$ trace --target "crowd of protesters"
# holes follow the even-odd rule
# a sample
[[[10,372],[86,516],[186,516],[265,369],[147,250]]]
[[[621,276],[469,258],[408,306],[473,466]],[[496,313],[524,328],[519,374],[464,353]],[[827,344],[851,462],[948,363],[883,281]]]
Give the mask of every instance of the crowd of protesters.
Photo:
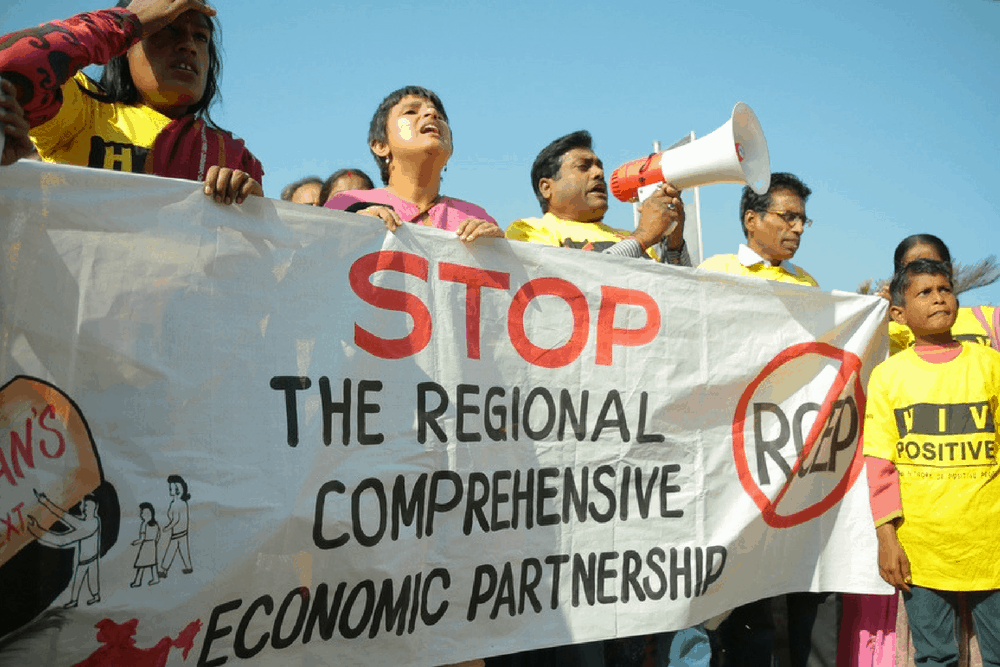
[[[958,308],[948,247],[933,235],[907,237],[895,251],[893,282],[884,297],[890,300],[891,357],[872,372],[863,443],[882,577],[901,592],[912,630],[916,664],[957,665],[956,609],[968,605],[985,665],[1000,665],[1000,561],[996,558],[996,523],[1000,518],[1000,475],[995,442],[1000,382],[1000,310]],[[116,8],[90,12],[6,35],[0,41],[0,124],[6,141],[0,159],[4,165],[36,153],[46,161],[188,179],[204,183],[204,193],[224,206],[262,195],[263,166],[242,141],[216,125],[209,112],[218,92],[220,65],[216,11],[201,0],[120,0]],[[392,232],[408,222],[450,231],[464,241],[495,237],[692,266],[683,238],[685,217],[681,193],[667,182],[642,203],[637,227],[630,232],[604,224],[609,188],[588,132],[577,131],[554,140],[539,152],[529,175],[542,215],[513,221],[504,231],[482,207],[441,193],[441,175],[453,151],[451,128],[442,100],[431,90],[409,85],[385,96],[372,117],[367,140],[383,186],[378,188],[361,169],[341,169],[324,179],[312,175],[285,186],[281,199],[375,217]],[[658,635],[535,650],[485,661],[498,667],[557,665],[619,666],[714,665],[771,667],[782,649],[795,667],[850,665],[871,648],[858,638],[875,635],[873,625],[896,619],[898,596],[861,596],[803,592],[783,596],[789,626],[787,647],[776,647],[773,599],[753,601],[710,623]],[[744,240],[735,253],[709,258],[698,268],[814,287],[819,286],[807,271],[791,262],[811,221],[804,210],[811,190],[793,174],[774,173],[766,194],[744,189],[739,214]],[[972,406],[963,427],[994,438],[994,447],[981,463],[982,475],[957,481],[946,476],[948,465],[901,446],[908,432],[932,443],[939,434],[923,422],[929,405],[939,414]],[[101,79],[92,81],[81,69],[103,64]],[[894,664],[890,655],[880,665]]]

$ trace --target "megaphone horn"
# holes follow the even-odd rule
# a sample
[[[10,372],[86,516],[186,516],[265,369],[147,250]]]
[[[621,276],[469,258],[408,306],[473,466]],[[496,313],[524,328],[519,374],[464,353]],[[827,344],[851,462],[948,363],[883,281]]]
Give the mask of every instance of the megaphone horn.
[[[623,164],[612,173],[610,180],[611,191],[616,198],[624,202],[646,197],[656,184],[667,180],[680,189],[718,183],[746,183],[758,194],[766,194],[770,183],[770,165],[766,141],[757,117],[749,106],[741,102],[735,105],[731,117],[725,124],[709,134],[690,143]]]

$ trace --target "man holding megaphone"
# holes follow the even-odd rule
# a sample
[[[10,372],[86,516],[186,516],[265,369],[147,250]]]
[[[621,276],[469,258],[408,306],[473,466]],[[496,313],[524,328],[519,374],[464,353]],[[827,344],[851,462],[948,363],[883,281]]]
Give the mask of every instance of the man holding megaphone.
[[[538,154],[531,168],[532,186],[543,212],[542,218],[526,218],[515,221],[507,228],[507,238],[535,243],[603,252],[623,256],[640,257],[644,254],[660,261],[690,266],[690,261],[683,241],[684,209],[679,190],[669,183],[662,183],[650,197],[644,201],[638,226],[633,232],[612,228],[602,222],[608,207],[608,189],[601,160],[593,151],[591,134],[582,130],[556,139]]]
[[[532,165],[531,174],[532,185],[543,213],[542,218],[525,218],[513,222],[506,231],[507,238],[542,244],[595,251],[636,258],[645,256],[672,264],[692,266],[683,237],[685,215],[679,189],[667,182],[659,183],[643,201],[638,225],[634,232],[612,228],[602,222],[608,208],[609,191],[601,161],[592,148],[592,136],[586,131],[581,130],[559,138],[541,150]],[[562,646],[494,659],[486,663],[492,667],[510,667],[514,665],[599,666],[606,665],[604,641]],[[711,652],[707,633],[701,625],[677,632],[662,633],[656,636],[657,665],[684,664],[693,667],[708,667]],[[640,636],[612,640],[610,652],[619,657],[615,664],[641,664],[649,638]]]

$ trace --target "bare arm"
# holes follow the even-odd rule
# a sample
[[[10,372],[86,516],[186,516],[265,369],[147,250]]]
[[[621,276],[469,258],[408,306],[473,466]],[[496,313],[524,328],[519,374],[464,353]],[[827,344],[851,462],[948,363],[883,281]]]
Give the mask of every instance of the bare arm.
[[[52,513],[61,521],[65,520],[69,516],[66,510],[63,509],[54,504],[47,496],[44,492],[39,492],[34,489],[34,493],[39,502],[48,510]]]
[[[880,576],[888,583],[896,588],[909,592],[912,581],[909,561],[904,549],[898,539],[896,532],[897,520],[884,523],[876,528],[879,548],[878,559]]]

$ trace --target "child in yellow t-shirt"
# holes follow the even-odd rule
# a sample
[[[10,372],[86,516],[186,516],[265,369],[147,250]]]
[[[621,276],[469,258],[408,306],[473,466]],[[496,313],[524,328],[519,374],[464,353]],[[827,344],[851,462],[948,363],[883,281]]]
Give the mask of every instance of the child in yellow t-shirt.
[[[949,266],[939,261],[921,259],[908,264],[892,278],[890,314],[896,322],[911,329],[916,343],[874,368],[869,383],[864,436],[864,453],[871,469],[880,469],[879,479],[870,478],[879,551],[879,567],[882,578],[903,591],[918,664],[958,664],[954,623],[958,592],[966,594],[977,630],[984,664],[1000,665],[1000,565],[996,527],[1000,521],[1000,476],[997,411],[1000,400],[1000,353],[987,347],[959,342],[951,335],[958,309]]]

